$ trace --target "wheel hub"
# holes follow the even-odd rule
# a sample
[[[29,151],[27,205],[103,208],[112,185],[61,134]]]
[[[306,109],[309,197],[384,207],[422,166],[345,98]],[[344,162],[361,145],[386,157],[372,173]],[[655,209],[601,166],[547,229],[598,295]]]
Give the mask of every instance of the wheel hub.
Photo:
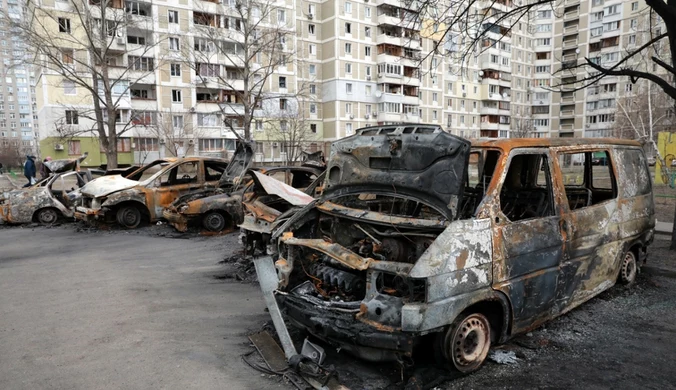
[[[632,253],[627,253],[623,261],[622,268],[622,277],[624,281],[630,282],[634,280],[637,272],[636,266],[636,262],[634,261],[634,257]]]
[[[466,365],[475,361],[483,352],[486,345],[487,331],[485,324],[481,321],[475,318],[468,318],[459,329],[455,344],[453,353],[456,361],[462,365]]]

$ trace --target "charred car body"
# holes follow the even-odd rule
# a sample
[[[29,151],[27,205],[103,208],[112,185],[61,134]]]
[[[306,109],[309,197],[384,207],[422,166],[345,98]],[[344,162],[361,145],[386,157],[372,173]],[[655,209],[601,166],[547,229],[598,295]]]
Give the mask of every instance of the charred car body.
[[[79,171],[79,163],[88,156],[85,155],[77,159],[54,160],[43,162],[49,171],[51,175],[30,187],[9,191],[0,195],[0,223],[14,224],[36,222],[43,224],[53,224],[63,217],[73,218],[73,208],[79,200],[81,195],[79,189],[96,176],[103,175],[103,171],[86,169]]]
[[[227,169],[228,162],[221,159],[201,157],[188,157],[179,159],[173,158],[157,160],[125,177],[120,175],[108,176],[94,180],[83,187],[81,204],[76,207],[75,218],[82,220],[93,220],[98,219],[108,222],[116,221],[125,228],[135,228],[144,220],[152,222],[162,218],[162,211],[179,196],[199,190],[208,190],[216,188],[223,173]]]
[[[366,128],[332,145],[322,197],[299,211],[274,232],[271,256],[256,263],[264,293],[273,291],[263,285],[267,274],[277,279],[273,299],[293,324],[364,359],[410,361],[415,347],[431,344],[449,367],[468,373],[481,367],[491,346],[568,311],[619,282],[632,283],[653,237],[654,207],[646,159],[638,142],[600,139],[531,139],[468,141],[443,132],[439,127],[403,125]],[[608,166],[592,166],[592,156],[602,153],[608,158]]]
[[[185,232],[190,224],[201,222],[202,227],[209,231],[218,232],[231,229],[240,224],[244,218],[243,200],[253,201],[258,195],[252,191],[254,172],[259,174],[273,177],[296,188],[306,188],[324,170],[320,168],[323,158],[322,153],[317,153],[304,156],[303,166],[292,166],[249,169],[254,153],[252,146],[245,143],[239,143],[232,160],[220,181],[219,188],[210,190],[189,193],[179,198],[164,210],[163,217],[179,231]]]

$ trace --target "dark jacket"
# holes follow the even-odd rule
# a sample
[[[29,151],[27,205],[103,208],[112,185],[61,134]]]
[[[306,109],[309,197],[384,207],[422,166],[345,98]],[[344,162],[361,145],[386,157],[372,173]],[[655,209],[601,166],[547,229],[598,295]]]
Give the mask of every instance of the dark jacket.
[[[26,162],[24,166],[24,175],[28,177],[35,177],[36,175],[36,166],[34,160],[32,156],[27,156]]]

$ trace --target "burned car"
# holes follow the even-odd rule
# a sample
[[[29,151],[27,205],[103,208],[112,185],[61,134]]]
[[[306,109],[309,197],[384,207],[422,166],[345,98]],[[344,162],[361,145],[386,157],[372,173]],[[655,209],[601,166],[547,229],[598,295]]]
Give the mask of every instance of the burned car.
[[[43,162],[51,175],[29,187],[10,191],[0,195],[0,223],[14,224],[36,222],[47,225],[52,224],[65,217],[69,218],[73,217],[73,209],[81,195],[79,189],[95,177],[103,175],[103,171],[84,169],[79,171],[79,163],[88,156],[85,155],[77,159],[54,160]]]
[[[236,168],[228,169],[221,180],[220,187],[217,191],[200,191],[188,194],[179,198],[164,210],[163,217],[179,231],[185,232],[190,224],[200,223],[204,229],[214,232],[229,230],[242,223],[244,212],[242,203],[243,199],[251,199],[254,195],[251,191],[253,184],[252,179],[257,174],[274,177],[297,188],[306,188],[323,171],[318,168],[301,166],[296,166],[247,169],[253,155],[253,150],[240,158],[236,156],[240,155],[239,148],[235,158],[237,162]]]
[[[83,187],[81,204],[76,207],[75,216],[78,220],[93,221],[116,222],[126,228],[135,228],[143,221],[152,222],[162,219],[162,210],[180,196],[201,189],[215,189],[229,162],[217,158],[195,157],[160,159],[124,177],[120,175],[107,176],[94,180]]]
[[[448,367],[466,373],[480,369],[493,343],[501,343],[570,310],[619,282],[632,284],[653,238],[655,221],[651,182],[647,162],[640,145],[631,141],[603,139],[517,139],[468,141],[447,133],[437,126],[395,125],[359,129],[356,135],[333,142],[322,196],[296,213],[274,232],[269,255],[254,260],[266,302],[286,351],[282,313],[292,324],[365,360],[411,362],[418,347],[427,353],[433,348]],[[593,159],[602,153],[609,160],[606,166],[593,165]]]

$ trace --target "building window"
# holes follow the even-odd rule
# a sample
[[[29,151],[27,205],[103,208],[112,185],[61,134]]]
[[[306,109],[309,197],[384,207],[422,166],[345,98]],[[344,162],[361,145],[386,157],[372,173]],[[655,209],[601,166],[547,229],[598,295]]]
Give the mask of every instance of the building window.
[[[279,88],[287,88],[286,79],[286,77],[282,76],[280,76],[279,79]]]
[[[117,141],[117,151],[118,153],[129,152],[131,151],[131,138],[118,138]]]
[[[349,115],[350,114],[352,113],[352,103],[346,103],[345,106],[345,113]]]
[[[371,36],[371,27],[365,27],[365,36],[366,38],[370,38]]]
[[[371,9],[370,7],[366,7],[364,8],[365,16],[366,18],[370,18],[371,16]]]
[[[352,44],[350,43],[345,43],[345,53],[346,55],[351,54]]]
[[[78,112],[76,111],[70,110],[66,110],[65,113],[66,124],[73,125],[79,124],[78,123]]]
[[[158,139],[156,138],[135,138],[135,142],[137,145],[137,150],[149,152],[154,151],[159,151],[159,146]]]
[[[255,130],[258,131],[262,131],[263,129],[263,121],[261,120],[256,120],[255,123]]]
[[[344,9],[346,14],[351,14],[352,12],[352,6],[351,2],[347,1],[345,3]]]
[[[180,47],[179,40],[179,38],[174,37],[170,37],[169,40],[169,49],[173,51],[178,51]]]
[[[280,98],[279,102],[279,106],[280,110],[287,110],[288,106],[288,103],[286,98]]]
[[[76,93],[76,89],[75,82],[70,80],[64,80],[63,82],[64,94],[67,95],[75,95]]]
[[[133,70],[148,71],[152,71],[154,68],[154,58],[150,57],[146,57],[128,56],[129,69]]]
[[[346,93],[348,94],[352,94],[353,88],[351,87],[353,87],[352,83],[346,83]]]
[[[316,85],[314,84],[310,84],[309,86],[309,90],[310,94],[315,95],[316,93]]]
[[[59,32],[66,33],[71,33],[71,23],[70,19],[64,18],[58,18],[59,30]]]
[[[73,49],[63,49],[62,52],[62,62],[67,65],[72,65],[74,62],[74,53]]]
[[[180,77],[181,75],[181,67],[179,63],[174,63],[170,64],[170,73],[172,77]]]
[[[175,103],[181,103],[182,101],[182,91],[180,90],[172,90],[172,102]]]
[[[315,24],[309,24],[308,27],[308,31],[309,35],[315,35],[316,28]]]
[[[176,115],[172,116],[172,125],[174,129],[182,129],[184,124],[184,119],[182,115]]]
[[[316,45],[312,44],[309,44],[308,49],[309,47],[309,54],[312,55],[316,55]]]
[[[631,5],[631,10],[633,11],[637,11],[638,9],[638,2],[632,2]]]
[[[285,120],[281,120],[280,123],[280,130],[283,132],[287,132],[288,130],[288,122]]]
[[[173,10],[169,10],[168,13],[168,22],[173,24],[177,24],[179,23],[178,12],[179,11]]]
[[[279,23],[285,23],[286,21],[285,14],[285,10],[278,10],[277,13],[277,18]]]
[[[220,115],[218,114],[209,114],[199,113],[197,117],[198,122],[198,126],[209,127],[220,127],[221,125]]]
[[[345,24],[345,33],[347,34],[351,34],[351,23],[347,22]]]
[[[312,103],[309,106],[309,110],[310,114],[314,114],[313,115],[317,113],[317,108],[316,104]]]
[[[350,63],[346,63],[345,66],[345,73],[347,74],[351,74],[352,72],[352,64]]]
[[[366,57],[370,57],[371,55],[371,47],[369,46],[365,46],[365,55]]]
[[[310,124],[310,129],[312,133],[317,133],[317,125],[315,124]]]
[[[352,123],[347,123],[346,125],[345,132],[346,130],[346,135],[352,135],[353,133],[353,128]]]
[[[316,65],[314,64],[310,64],[309,67],[309,74],[314,75],[316,74]]]

